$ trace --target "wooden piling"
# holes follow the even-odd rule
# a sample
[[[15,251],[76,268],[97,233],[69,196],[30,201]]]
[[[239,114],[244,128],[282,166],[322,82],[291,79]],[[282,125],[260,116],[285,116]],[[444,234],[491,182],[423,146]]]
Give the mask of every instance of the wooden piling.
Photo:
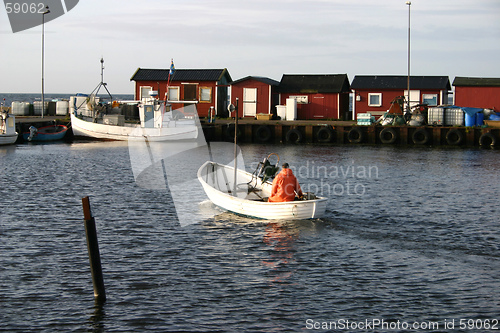
[[[104,303],[106,300],[106,296],[103,278],[102,269],[99,250],[97,234],[95,220],[91,213],[89,198],[89,196],[82,198],[82,203],[84,215],[84,220],[87,242],[91,272],[93,284],[95,300],[99,303]]]
[[[314,137],[313,132],[314,134],[313,127],[314,129],[313,125],[306,125],[305,128],[305,133],[306,143],[313,143],[314,141]]]

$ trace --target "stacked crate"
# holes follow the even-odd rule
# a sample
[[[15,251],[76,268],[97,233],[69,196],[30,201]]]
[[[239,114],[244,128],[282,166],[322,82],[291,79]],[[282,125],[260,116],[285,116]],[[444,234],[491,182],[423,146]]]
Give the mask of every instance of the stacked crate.
[[[375,117],[370,114],[371,113],[361,113],[357,115],[357,125],[372,125],[375,121]]]
[[[445,120],[445,125],[448,126],[464,126],[464,113],[462,109],[457,107],[446,107],[444,112],[445,112],[444,118]]]
[[[428,124],[431,125],[459,126],[464,126],[464,114],[463,110],[459,107],[453,106],[443,106],[439,107],[428,107]]]
[[[428,110],[428,124],[431,125],[443,125],[444,123],[444,108],[442,107],[429,107]]]

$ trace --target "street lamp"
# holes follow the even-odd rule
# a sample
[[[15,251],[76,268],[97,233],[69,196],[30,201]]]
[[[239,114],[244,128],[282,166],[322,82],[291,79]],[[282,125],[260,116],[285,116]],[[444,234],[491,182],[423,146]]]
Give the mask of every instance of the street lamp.
[[[407,71],[408,75],[407,80],[407,95],[408,93],[407,100],[407,112],[411,111],[410,110],[410,17],[411,1],[406,1],[406,5],[408,5],[408,52],[407,67],[408,65]]]
[[[41,82],[42,84],[42,103],[41,118],[43,118],[44,114],[44,24],[45,20],[44,18],[46,14],[50,13],[49,7],[47,6],[46,5],[46,9],[42,14],[42,64],[41,62],[42,68]]]

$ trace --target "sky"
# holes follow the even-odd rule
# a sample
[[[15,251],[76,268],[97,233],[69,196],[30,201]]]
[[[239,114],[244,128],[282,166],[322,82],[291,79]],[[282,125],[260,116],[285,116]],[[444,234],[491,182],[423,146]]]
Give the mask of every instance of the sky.
[[[129,80],[138,68],[169,68],[172,58],[176,68],[227,68],[233,80],[249,76],[265,76],[279,81],[283,74],[347,74],[350,82],[358,75],[407,75],[409,6],[402,0],[147,0],[140,1],[122,0],[81,0],[73,9],[45,24],[45,56],[44,85],[46,93],[90,93],[100,82],[100,58],[104,58],[104,81],[112,94],[134,94],[134,82]],[[448,76],[451,84],[455,76],[500,77],[500,0],[413,0],[410,7],[411,75]],[[41,25],[13,34],[5,7],[0,9],[0,93],[41,93]]]

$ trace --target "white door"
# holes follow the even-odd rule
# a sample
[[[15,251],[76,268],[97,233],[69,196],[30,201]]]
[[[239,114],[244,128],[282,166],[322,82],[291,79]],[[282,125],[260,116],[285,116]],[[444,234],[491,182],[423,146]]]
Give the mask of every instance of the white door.
[[[420,90],[412,90],[410,89],[409,101],[410,107],[411,107],[415,105],[420,104]],[[406,99],[408,96],[408,90],[404,90],[404,95]]]
[[[244,88],[243,91],[243,116],[251,116],[256,117],[257,99],[256,101],[257,95],[257,88]]]

